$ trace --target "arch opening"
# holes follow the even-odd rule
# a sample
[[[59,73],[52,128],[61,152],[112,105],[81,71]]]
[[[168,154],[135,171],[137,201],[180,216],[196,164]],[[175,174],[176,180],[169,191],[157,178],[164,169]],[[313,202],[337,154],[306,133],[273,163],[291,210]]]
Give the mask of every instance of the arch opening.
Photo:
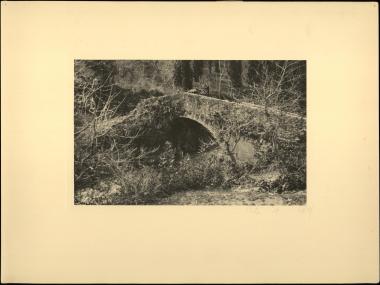
[[[208,151],[213,149],[218,146],[217,141],[213,135],[205,126],[198,122],[194,120],[188,118],[182,117],[178,117],[171,122],[168,132],[168,139],[176,149],[177,153],[183,155],[187,154],[192,155],[204,151]]]

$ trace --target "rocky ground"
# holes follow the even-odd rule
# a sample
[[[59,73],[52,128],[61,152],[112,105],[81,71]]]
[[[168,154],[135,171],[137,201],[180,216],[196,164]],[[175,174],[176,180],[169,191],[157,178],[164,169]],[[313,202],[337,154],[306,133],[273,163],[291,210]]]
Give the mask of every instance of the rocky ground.
[[[306,190],[292,191],[287,191],[282,193],[278,193],[270,191],[266,191],[259,187],[245,186],[238,186],[230,189],[216,189],[214,188],[198,190],[186,190],[175,193],[167,197],[159,199],[152,205],[260,205],[276,206],[279,205],[306,205]],[[120,204],[120,194],[121,187],[115,184],[108,185],[105,183],[100,183],[104,186],[97,189],[91,188],[86,188],[77,192],[75,196],[75,203],[91,205],[101,204],[105,205]]]
[[[162,205],[273,205],[306,205],[306,191],[300,191],[284,192],[280,194],[261,190],[257,187],[250,188],[241,186],[228,190],[211,189],[209,190],[185,191],[176,193],[159,201],[157,204]]]
[[[285,191],[280,193],[263,186],[256,186],[264,183],[267,185],[279,178],[280,173],[277,171],[268,171],[248,177],[247,182],[240,185],[225,189],[212,187],[198,190],[188,189],[184,189],[165,197],[159,198],[147,204],[154,205],[266,205],[270,206],[285,205],[306,205],[306,190],[301,190]],[[88,205],[95,204],[111,205],[114,204],[126,204],[123,199],[122,187],[111,180],[107,181],[102,181],[92,188],[85,188],[80,190],[75,193],[75,204],[86,204]],[[256,184],[252,184],[252,179],[255,179]],[[130,205],[135,203],[126,203]]]

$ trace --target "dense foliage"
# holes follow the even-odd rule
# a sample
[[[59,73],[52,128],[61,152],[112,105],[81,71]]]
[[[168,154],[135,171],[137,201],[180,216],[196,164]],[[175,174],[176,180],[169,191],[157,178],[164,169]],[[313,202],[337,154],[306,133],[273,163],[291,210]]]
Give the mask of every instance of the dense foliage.
[[[254,103],[282,111],[288,111],[304,115],[306,111],[306,63],[301,61],[199,61],[179,60],[181,61],[75,61],[74,105],[75,135],[74,161],[75,165],[75,202],[87,204],[149,204],[175,192],[191,189],[203,189],[210,187],[224,189],[243,183],[249,183],[270,191],[286,191],[306,188],[306,132],[298,126],[290,126],[289,122],[279,120],[270,128],[262,123],[252,124],[252,118],[226,110],[213,114],[214,120],[219,126],[220,134],[219,143],[221,147],[210,152],[206,145],[196,154],[186,154],[179,157],[177,146],[167,137],[173,121],[183,113],[183,103],[164,96],[173,92],[178,88],[185,90],[206,85],[210,92],[204,95],[240,102]],[[237,160],[233,150],[242,136],[255,145],[255,162],[242,162]],[[274,169],[279,172],[278,178],[270,182],[257,180],[254,174]],[[298,134],[297,142],[284,139],[279,134],[279,128],[289,128]]]

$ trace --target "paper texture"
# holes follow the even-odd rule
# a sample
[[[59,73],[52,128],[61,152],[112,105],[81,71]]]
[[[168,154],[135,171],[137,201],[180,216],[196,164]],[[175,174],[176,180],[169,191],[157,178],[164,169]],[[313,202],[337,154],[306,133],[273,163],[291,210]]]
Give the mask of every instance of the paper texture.
[[[1,123],[2,128],[1,281],[38,283],[51,282],[221,282],[226,283],[235,282],[379,282],[378,116],[378,8],[376,3],[130,3],[105,2],[1,2]],[[299,207],[221,206],[77,206],[73,205],[73,69],[74,59],[307,59],[307,205]]]

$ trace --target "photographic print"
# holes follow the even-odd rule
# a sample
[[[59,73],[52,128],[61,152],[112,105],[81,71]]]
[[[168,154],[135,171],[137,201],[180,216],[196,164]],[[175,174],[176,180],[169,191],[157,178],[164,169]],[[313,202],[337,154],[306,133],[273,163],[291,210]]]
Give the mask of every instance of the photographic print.
[[[377,2],[349,3],[271,3],[239,1],[168,2],[82,1],[63,2],[37,1],[1,1],[1,128],[2,136],[1,153],[1,283],[30,284],[254,284],[379,283],[379,122],[378,7]]]
[[[75,60],[74,65],[74,173],[74,204],[79,205],[306,205],[306,61],[302,60]]]

